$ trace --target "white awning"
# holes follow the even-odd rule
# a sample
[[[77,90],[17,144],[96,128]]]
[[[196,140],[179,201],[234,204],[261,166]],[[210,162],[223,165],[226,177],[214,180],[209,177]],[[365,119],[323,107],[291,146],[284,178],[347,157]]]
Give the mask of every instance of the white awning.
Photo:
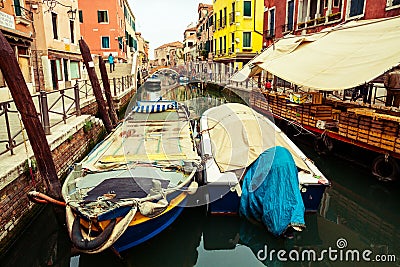
[[[320,90],[341,90],[348,89],[372,80],[398,64],[400,60],[400,17],[349,22],[310,36],[297,36],[293,38],[284,38],[275,43],[275,53],[273,45],[253,60],[251,63],[285,80],[304,87]],[[291,48],[289,39],[294,39],[294,44]],[[290,49],[280,49],[283,44]]]

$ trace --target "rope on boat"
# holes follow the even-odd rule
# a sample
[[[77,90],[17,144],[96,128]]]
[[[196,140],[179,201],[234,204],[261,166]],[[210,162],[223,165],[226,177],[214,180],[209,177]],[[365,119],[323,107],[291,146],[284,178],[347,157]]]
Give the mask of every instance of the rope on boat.
[[[66,203],[55,199],[42,193],[35,191],[31,191],[27,194],[30,201],[40,204],[52,204],[61,206],[65,207],[66,205]]]

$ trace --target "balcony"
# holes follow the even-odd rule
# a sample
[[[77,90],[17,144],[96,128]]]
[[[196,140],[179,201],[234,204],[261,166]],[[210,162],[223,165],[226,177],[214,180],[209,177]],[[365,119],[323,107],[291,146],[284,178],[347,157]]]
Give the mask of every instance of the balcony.
[[[15,13],[16,18],[15,19],[15,23],[18,24],[22,24],[28,26],[32,23],[33,19],[33,12],[26,9],[22,7],[17,5],[13,5]]]

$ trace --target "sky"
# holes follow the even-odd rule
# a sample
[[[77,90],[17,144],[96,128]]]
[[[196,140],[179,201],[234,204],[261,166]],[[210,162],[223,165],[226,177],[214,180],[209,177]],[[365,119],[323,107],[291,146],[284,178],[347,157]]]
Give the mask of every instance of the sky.
[[[178,41],[183,42],[183,35],[186,28],[192,23],[196,24],[198,17],[197,9],[199,3],[212,4],[212,0],[128,0],[130,6],[135,18],[137,32],[141,32],[143,38],[149,42],[150,48],[150,59],[154,59],[153,50],[163,44]]]

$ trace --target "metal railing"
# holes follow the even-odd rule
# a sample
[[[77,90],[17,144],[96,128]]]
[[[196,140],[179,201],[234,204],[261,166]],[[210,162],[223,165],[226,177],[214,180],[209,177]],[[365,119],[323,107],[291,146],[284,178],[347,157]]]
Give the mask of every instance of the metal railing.
[[[51,128],[61,123],[66,124],[68,119],[72,117],[81,115],[81,109],[87,105],[88,100],[94,97],[93,89],[91,83],[87,80],[76,81],[75,86],[48,92],[42,91],[31,96],[36,108],[37,113],[31,115],[38,116],[47,135],[51,134]],[[25,142],[22,133],[24,129],[16,107],[13,100],[0,102],[0,144],[5,142],[5,148],[0,149],[0,155],[10,152],[14,156],[14,149]],[[116,97],[131,89],[134,84],[134,75],[130,75],[123,77],[110,79],[110,88],[113,97]],[[100,79],[100,84],[102,84]]]

